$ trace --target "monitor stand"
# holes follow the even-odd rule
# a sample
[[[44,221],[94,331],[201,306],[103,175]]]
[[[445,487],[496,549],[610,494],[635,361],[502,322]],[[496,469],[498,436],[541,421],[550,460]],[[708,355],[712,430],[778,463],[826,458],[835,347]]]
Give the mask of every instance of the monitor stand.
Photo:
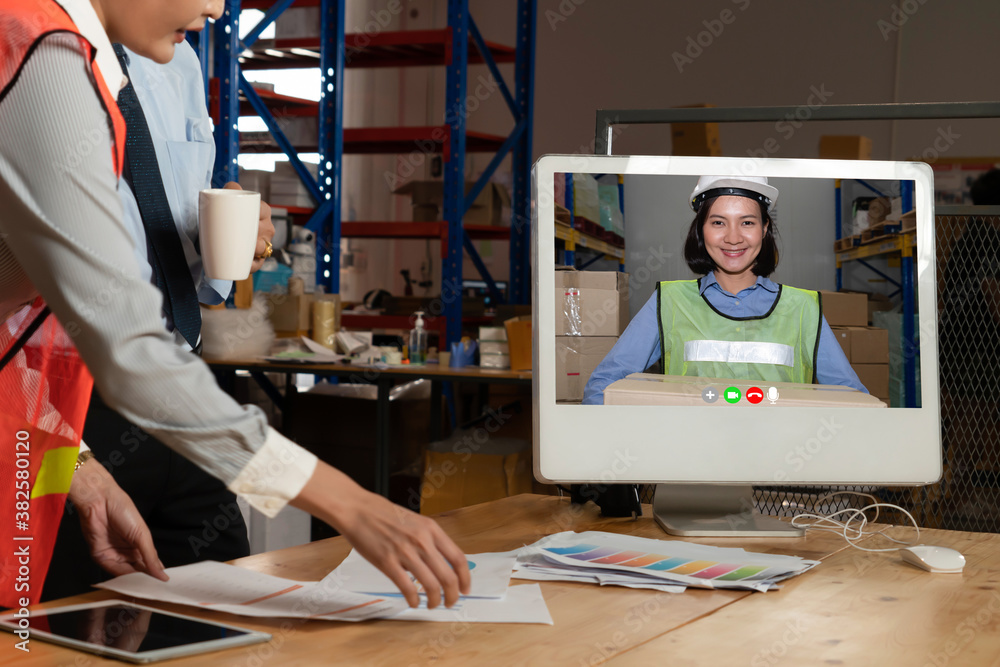
[[[735,485],[688,484],[658,484],[655,489],[653,501],[653,514],[656,521],[668,534],[691,537],[803,537],[806,530],[792,526],[787,522],[759,514],[754,508],[752,487]]]

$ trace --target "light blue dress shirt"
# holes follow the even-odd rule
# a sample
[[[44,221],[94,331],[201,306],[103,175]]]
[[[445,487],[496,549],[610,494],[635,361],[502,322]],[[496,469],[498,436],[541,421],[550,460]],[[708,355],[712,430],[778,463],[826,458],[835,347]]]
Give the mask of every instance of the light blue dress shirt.
[[[208,279],[204,274],[198,247],[198,205],[199,191],[211,187],[215,155],[213,124],[208,112],[199,60],[193,48],[185,41],[176,46],[174,58],[165,66],[127,50],[129,76],[145,115],[156,154],[166,195],[200,301],[211,306],[225,301],[233,287],[232,281]],[[135,253],[143,278],[152,281],[152,269],[147,257],[147,240],[136,200],[128,184],[121,179],[119,189],[124,211],[124,222],[135,241]],[[166,328],[173,332],[173,324],[165,319]],[[174,332],[179,344],[184,342],[178,332]]]
[[[608,385],[631,374],[644,371],[660,359],[661,353],[656,291],[632,320],[613,348],[597,367],[585,387],[583,404],[604,404],[603,391]],[[767,278],[758,276],[755,284],[734,295],[723,289],[718,283],[713,272],[701,280],[700,292],[719,312],[727,316],[741,318],[765,315],[771,308],[778,293],[778,285]],[[869,393],[857,377],[824,317],[822,323],[816,361],[816,379],[819,384],[848,386]]]

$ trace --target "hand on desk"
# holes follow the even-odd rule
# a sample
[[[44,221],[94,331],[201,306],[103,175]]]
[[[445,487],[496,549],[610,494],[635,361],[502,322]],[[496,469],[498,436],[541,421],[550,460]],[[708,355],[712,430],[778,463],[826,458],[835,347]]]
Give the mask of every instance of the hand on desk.
[[[117,484],[105,468],[97,460],[90,460],[75,471],[68,496],[78,511],[82,531],[89,544],[92,558],[105,570],[115,576],[136,572],[144,572],[164,581],[169,580],[159,559],[149,530],[131,499]]]
[[[364,490],[344,474],[321,461],[310,480],[291,504],[327,522],[345,536],[358,552],[388,576],[400,590],[412,608],[420,605],[417,586],[406,572],[412,573],[423,588],[429,609],[439,605],[443,589],[445,605],[452,606],[457,602],[460,593],[469,593],[470,577],[466,557],[435,521],[392,503],[384,497]]]
[[[267,249],[275,234],[275,229],[271,217],[271,208],[267,203],[261,200],[260,212],[258,224],[258,237],[254,253],[254,258],[251,267],[251,274],[259,270],[270,255],[267,253]],[[223,185],[224,189],[231,189],[242,190],[242,188],[237,182],[230,182]]]

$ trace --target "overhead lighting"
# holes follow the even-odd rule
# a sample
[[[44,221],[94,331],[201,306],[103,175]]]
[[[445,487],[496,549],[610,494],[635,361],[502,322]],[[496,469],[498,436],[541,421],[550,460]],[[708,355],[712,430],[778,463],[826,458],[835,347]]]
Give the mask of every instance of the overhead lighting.
[[[273,57],[281,58],[286,56],[284,52],[273,49],[264,49],[264,53]]]
[[[291,53],[301,56],[306,57],[320,58],[320,54],[317,52],[302,48],[295,47],[290,49]]]

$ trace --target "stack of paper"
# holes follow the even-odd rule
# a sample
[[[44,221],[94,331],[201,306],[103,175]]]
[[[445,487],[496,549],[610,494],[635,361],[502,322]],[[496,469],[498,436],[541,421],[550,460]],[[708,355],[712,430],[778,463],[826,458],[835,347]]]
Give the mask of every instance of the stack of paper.
[[[694,544],[676,540],[659,540],[600,532],[564,532],[549,536],[520,550],[514,577],[535,580],[564,580],[653,589],[668,592],[683,592],[686,587],[747,589],[764,592],[776,588],[778,582],[814,568],[820,562],[792,556],[752,553],[736,548],[723,548]]]
[[[126,595],[248,616],[304,618],[345,621],[384,619],[447,622],[534,623],[553,624],[538,584],[509,586],[517,553],[468,555],[472,583],[470,592],[452,607],[426,608],[426,596],[421,592],[421,608],[411,609],[391,580],[353,551],[341,565],[319,582],[301,582],[259,573],[212,561],[166,569],[171,580],[163,582],[141,573],[123,575],[97,586]]]
[[[469,594],[461,596],[459,602],[451,608],[440,607],[427,610],[425,593],[420,590],[421,604],[418,608],[406,608],[402,612],[385,617],[394,620],[416,620],[442,622],[539,623],[552,625],[552,620],[538,585],[523,585],[510,587],[509,583],[517,557],[517,551],[502,553],[485,553],[466,556],[470,567],[471,583]],[[357,593],[389,599],[402,599],[401,593],[391,580],[353,550],[342,564],[323,579],[323,583],[333,584],[339,588]]]

